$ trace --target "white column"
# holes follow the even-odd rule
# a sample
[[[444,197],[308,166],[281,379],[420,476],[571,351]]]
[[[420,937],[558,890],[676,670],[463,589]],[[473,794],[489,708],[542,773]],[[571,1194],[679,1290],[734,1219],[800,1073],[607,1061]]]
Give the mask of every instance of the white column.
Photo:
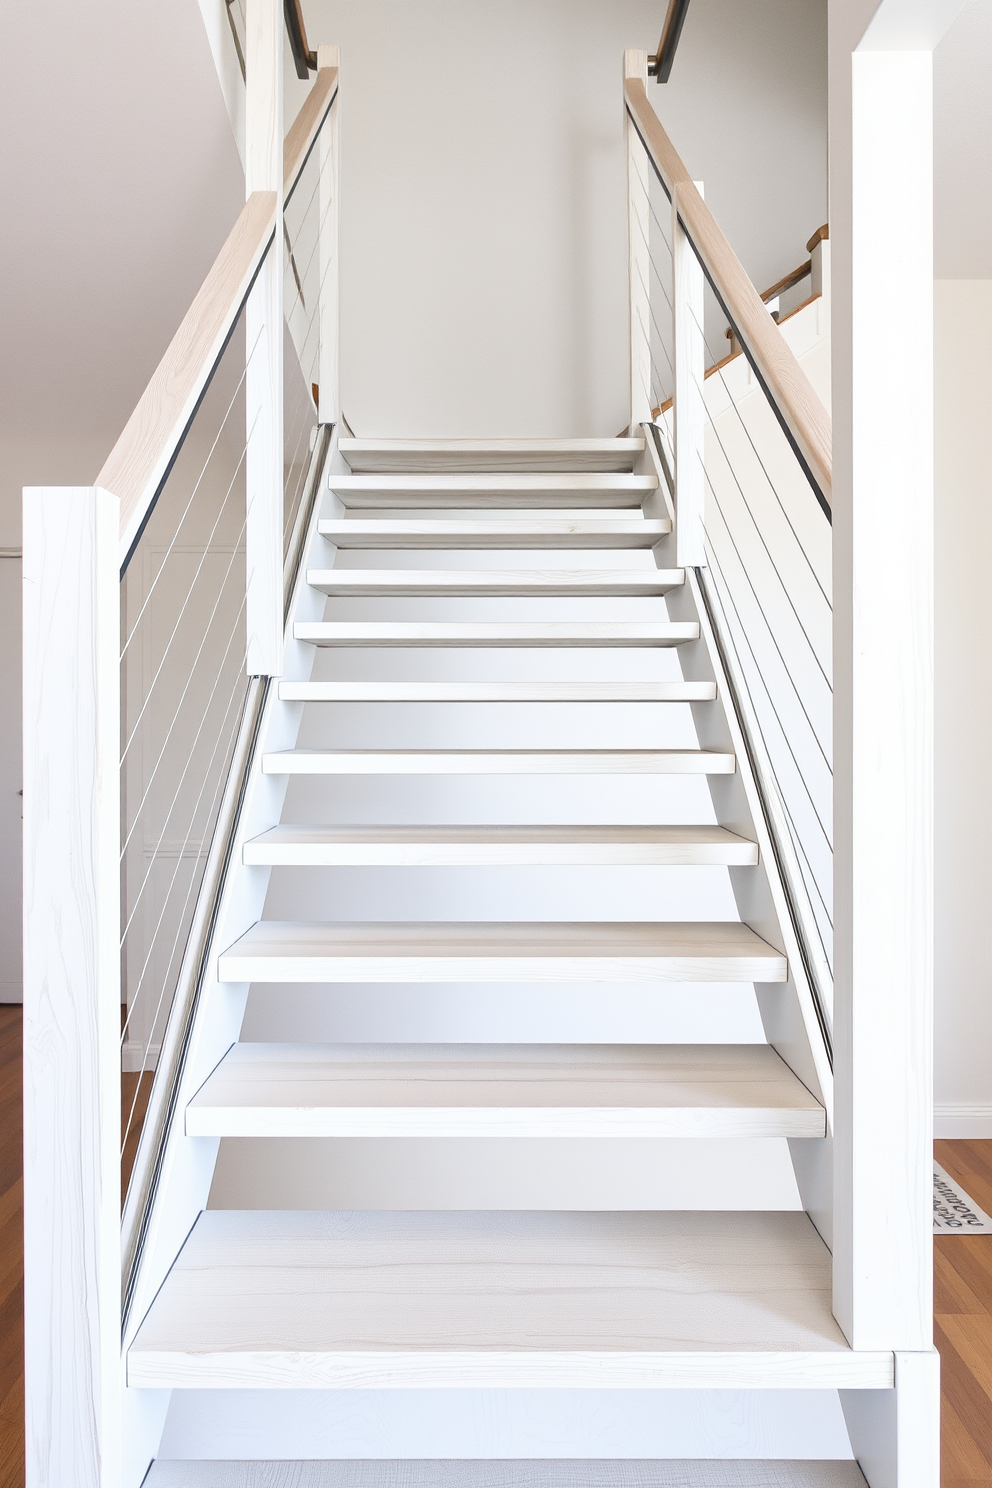
[[[704,283],[702,269],[679,221],[677,186],[672,207],[673,304],[674,326],[674,440],[675,446],[676,562],[681,566],[704,565],[705,470],[704,465],[705,409],[703,393],[705,362],[704,309]],[[703,184],[697,181],[696,186],[702,196]]]
[[[324,424],[337,423],[340,415],[339,347],[340,343],[339,246],[340,117],[341,101],[340,91],[321,130],[318,144],[319,180],[319,383],[319,421]],[[324,68],[339,68],[339,46],[322,44],[318,48],[318,75]]]
[[[283,510],[284,488],[283,383],[283,9],[280,0],[247,0],[246,31],[246,198],[256,191],[276,191],[277,205],[274,240],[250,294],[246,311],[246,346],[249,359],[246,377],[246,412],[248,443],[246,459],[247,515],[247,672],[251,675],[277,675],[281,671],[283,635]]]
[[[26,1481],[29,1488],[115,1488],[119,1482],[120,1342],[120,822],[119,789],[120,719],[119,500],[99,488],[27,488],[24,493],[23,542],[24,913],[24,1157]]]
[[[628,250],[630,344],[630,434],[637,434],[642,423],[651,420],[650,302],[649,205],[649,164],[646,151],[625,109],[625,131],[627,162]],[[627,48],[624,53],[624,80],[638,78],[647,86],[647,51]]]

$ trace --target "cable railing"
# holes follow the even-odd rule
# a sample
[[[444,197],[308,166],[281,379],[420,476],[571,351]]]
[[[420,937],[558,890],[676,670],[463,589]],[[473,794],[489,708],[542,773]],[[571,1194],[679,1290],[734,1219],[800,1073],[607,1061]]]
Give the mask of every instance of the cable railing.
[[[247,112],[256,160],[248,177],[276,184],[253,191],[93,487],[28,491],[25,501],[25,647],[35,659],[25,693],[25,867],[32,909],[25,933],[26,1121],[32,1143],[25,1174],[25,1213],[34,1240],[27,1270],[28,1312],[37,1342],[26,1387],[39,1441],[117,1450],[91,1433],[91,1399],[119,1387],[121,1334],[150,1226],[199,1000],[211,962],[211,940],[271,677],[281,672],[287,601],[311,519],[337,398],[337,248],[326,237],[337,232],[337,53],[321,46],[317,78],[284,141],[249,67]],[[85,1363],[62,1357],[59,1341],[69,1327],[95,1341]],[[46,1297],[57,1295],[61,1278],[71,1278],[58,1326],[49,1329]],[[100,1471],[82,1466],[79,1475],[96,1482]]]
[[[759,296],[734,255],[646,99],[642,54],[628,53],[626,84],[630,226],[631,342],[631,422],[651,425],[675,504],[678,562],[694,568],[738,708],[822,1031],[829,1049],[832,1008],[832,625],[829,418],[790,345],[784,322],[823,293],[829,277],[825,228],[809,241],[810,260]]]

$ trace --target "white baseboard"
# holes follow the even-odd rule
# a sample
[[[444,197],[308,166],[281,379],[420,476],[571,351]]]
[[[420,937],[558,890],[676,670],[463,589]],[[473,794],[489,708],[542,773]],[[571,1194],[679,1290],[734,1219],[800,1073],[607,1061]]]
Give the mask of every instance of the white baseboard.
[[[160,1043],[153,1044],[146,1050],[144,1045],[140,1041],[127,1039],[122,1046],[122,1072],[129,1073],[135,1073],[142,1070],[155,1071],[160,1051]]]
[[[934,1111],[934,1137],[940,1139],[992,1139],[992,1104],[972,1105],[949,1105],[936,1105]]]

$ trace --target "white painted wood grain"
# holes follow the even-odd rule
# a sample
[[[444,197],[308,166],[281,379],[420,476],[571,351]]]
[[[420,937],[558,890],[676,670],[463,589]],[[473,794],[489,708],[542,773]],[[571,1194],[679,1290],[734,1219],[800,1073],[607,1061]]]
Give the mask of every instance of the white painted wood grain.
[[[321,424],[337,423],[340,415],[340,138],[341,101],[338,95],[321,131],[318,144],[318,189],[319,231],[318,250],[319,282],[318,415]],[[322,44],[318,49],[318,81],[324,72],[334,70],[337,82],[339,75],[339,48]]]
[[[276,192],[275,241],[279,249],[267,254],[246,305],[246,344],[248,360],[245,375],[246,433],[245,477],[246,481],[247,646],[246,669],[249,675],[276,675],[281,672],[284,615],[283,568],[284,437],[283,432],[283,175],[283,18],[280,0],[246,0],[246,191],[263,190]]]
[[[529,569],[507,570],[471,569],[348,569],[308,570],[307,583],[332,596],[410,597],[425,596],[568,597],[630,597],[663,595],[684,581],[683,569],[662,570],[606,569]]]
[[[594,507],[598,509],[635,508],[655,489],[654,477],[622,473],[522,473],[511,471],[497,473],[378,474],[331,475],[330,487],[347,509],[500,508],[536,507],[541,509]]]
[[[757,845],[716,826],[411,826],[313,826],[281,825],[244,844],[245,864],[320,866],[399,865],[634,864],[699,865],[708,864],[755,864],[758,859]]]
[[[821,1137],[826,1133],[823,1109],[769,1046],[440,1045],[241,1044],[235,1045],[186,1108],[186,1131],[192,1135],[231,1137],[509,1137],[526,1138]]]
[[[230,982],[378,982],[713,981],[774,982],[786,979],[786,958],[739,922],[617,922],[613,923],[469,922],[354,922],[346,924],[260,921],[219,957],[219,980]]]
[[[854,1344],[926,1352],[932,1341],[933,603],[933,527],[932,424],[928,414],[932,398],[932,160],[931,59],[927,52],[858,52],[851,63],[853,145],[849,253],[835,235],[835,303],[848,304],[858,328],[849,364],[836,367],[834,406],[844,438],[843,502],[838,501],[835,534],[835,772],[837,980],[835,1002],[837,1109],[834,1275],[836,1315]],[[872,266],[894,241],[901,247],[882,285]],[[906,303],[915,306],[910,326],[901,312]]]
[[[933,1350],[894,1353],[895,1388],[881,1396],[869,1391],[841,1390],[840,1399],[852,1446],[870,1488],[937,1488],[941,1481],[940,1426],[941,1397],[939,1355]]]
[[[830,1313],[830,1255],[805,1215],[797,1213],[302,1213],[209,1211],[201,1216],[128,1352],[128,1381],[133,1386],[322,1388],[443,1385],[466,1387],[780,1387],[892,1386],[891,1353],[852,1353]]]
[[[112,1488],[120,1482],[120,948],[120,702],[119,637],[120,501],[100,488],[26,488],[23,509],[24,931],[24,1268],[26,1481]]]
[[[709,700],[716,697],[716,683],[704,681],[640,682],[580,682],[500,682],[391,681],[387,682],[279,682],[279,696],[286,700],[321,702],[371,702],[375,701],[412,702],[647,702],[658,703]]]
[[[341,438],[340,451],[351,470],[357,473],[465,472],[474,471],[485,473],[512,470],[524,472],[552,471],[598,472],[631,470],[645,447],[640,436],[620,439],[585,438],[546,440],[522,439],[477,440],[473,439],[417,440]]]
[[[683,565],[700,565],[706,562],[704,535],[705,488],[704,452],[705,412],[703,397],[705,355],[703,273],[679,219],[680,187],[676,184],[672,199],[673,318],[674,322],[674,398],[675,474],[677,515],[676,532],[677,561]],[[702,196],[701,183],[696,187]]]
[[[668,519],[623,518],[610,520],[588,519],[530,520],[496,517],[483,521],[467,521],[428,519],[382,519],[378,520],[326,519],[321,524],[321,534],[342,548],[512,549],[516,548],[539,549],[572,548],[599,549],[651,548],[672,529]]]
[[[294,629],[295,639],[323,647],[494,647],[498,648],[563,647],[595,648],[610,647],[672,647],[698,638],[698,626],[691,622],[652,621],[572,622],[565,621],[401,622],[320,621],[297,623]]]
[[[652,391],[650,345],[651,321],[650,303],[649,196],[649,163],[645,149],[631,120],[625,111],[624,120],[627,172],[627,217],[630,389],[629,430],[631,434],[652,417]],[[647,51],[627,48],[623,60],[623,78],[647,83]]]
[[[621,774],[733,774],[736,757],[726,752],[692,750],[475,750],[337,750],[299,749],[265,754],[261,765],[266,774],[390,774],[461,775],[572,774],[590,775]]]

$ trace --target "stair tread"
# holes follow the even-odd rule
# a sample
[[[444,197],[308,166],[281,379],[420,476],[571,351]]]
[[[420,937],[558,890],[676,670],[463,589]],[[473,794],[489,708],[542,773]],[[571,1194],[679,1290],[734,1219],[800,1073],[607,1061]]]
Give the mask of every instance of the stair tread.
[[[700,1137],[824,1137],[824,1109],[769,1045],[627,1045],[329,1044],[236,1043],[186,1107],[186,1130],[189,1135],[231,1136]]]
[[[504,439],[462,439],[434,440],[364,439],[345,437],[339,440],[339,450],[352,471],[380,472],[447,471],[471,470],[490,472],[502,469],[579,471],[630,470],[645,448],[644,438]]]
[[[285,824],[270,829],[245,843],[244,862],[250,864],[450,863],[588,863],[752,864],[757,861],[757,845],[719,826],[647,825],[303,825]]]
[[[295,622],[294,639],[325,647],[362,645],[390,647],[457,646],[528,647],[535,646],[605,647],[673,646],[698,639],[698,622],[650,621],[482,621],[387,621],[325,621]]]
[[[280,1461],[156,1460],[144,1480],[143,1488],[867,1488],[858,1464],[854,1460],[713,1459],[557,1459],[353,1459]]]
[[[331,595],[394,596],[447,595],[520,596],[659,596],[684,583],[684,569],[545,570],[529,569],[508,570],[462,569],[449,570],[411,569],[349,570],[333,568],[307,570],[308,585]]]
[[[219,956],[219,979],[224,982],[267,981],[285,982],[508,981],[785,981],[787,973],[786,957],[740,922],[436,922],[303,922],[262,920]]]
[[[262,754],[263,773],[278,774],[607,774],[732,774],[735,770],[734,754],[711,750],[647,749],[496,749],[297,749]]]
[[[668,518],[547,518],[542,520],[490,516],[480,521],[429,518],[411,519],[381,518],[372,520],[350,519],[321,519],[318,531],[341,548],[423,548],[427,549],[518,548],[546,549],[570,547],[592,549],[651,548],[672,530]]]
[[[669,682],[522,681],[333,681],[279,682],[279,699],[289,701],[310,701],[499,702],[681,702],[713,699],[716,695],[715,682],[678,680]]]
[[[830,1252],[802,1212],[249,1212],[209,1210],[201,1214],[143,1321],[128,1352],[127,1383],[137,1387],[406,1385],[548,1386],[666,1384],[799,1386],[892,1385],[892,1352],[852,1352],[831,1314]]]
[[[396,509],[557,507],[636,508],[658,488],[655,475],[637,475],[626,472],[505,472],[331,474],[328,485],[347,509]]]

